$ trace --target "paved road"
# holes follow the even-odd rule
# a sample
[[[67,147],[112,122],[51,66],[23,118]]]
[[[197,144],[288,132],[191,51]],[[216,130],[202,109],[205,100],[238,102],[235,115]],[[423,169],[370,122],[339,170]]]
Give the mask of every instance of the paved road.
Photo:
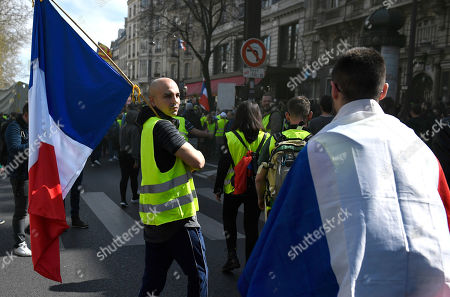
[[[84,190],[82,196],[80,217],[89,223],[89,229],[70,229],[61,236],[61,264],[62,284],[45,279],[33,271],[31,258],[10,257],[13,244],[11,223],[14,204],[9,181],[0,180],[0,217],[6,220],[6,224],[0,225],[0,297],[27,296],[84,296],[88,297],[95,296],[120,297],[137,296],[144,267],[144,244],[142,232],[137,233],[138,205],[131,204],[127,209],[123,210],[119,207],[119,187],[120,175],[118,163],[104,161],[101,167],[86,167],[83,184]],[[225,243],[222,226],[222,208],[220,203],[216,201],[212,193],[215,176],[216,166],[208,163],[202,171],[193,174],[200,202],[200,212],[198,216],[204,234],[210,275],[209,285],[211,297],[229,297],[240,296],[236,287],[237,281],[242,269],[238,270],[231,274],[223,274],[220,269],[226,259]],[[178,265],[174,262],[170,269],[165,289],[161,296],[185,296],[187,280]],[[242,209],[238,217],[238,250],[241,262],[245,262]],[[112,241],[120,235],[123,243]],[[66,207],[67,217],[70,218],[70,207]],[[132,236],[123,236],[124,232]],[[130,191],[128,197],[132,197]]]

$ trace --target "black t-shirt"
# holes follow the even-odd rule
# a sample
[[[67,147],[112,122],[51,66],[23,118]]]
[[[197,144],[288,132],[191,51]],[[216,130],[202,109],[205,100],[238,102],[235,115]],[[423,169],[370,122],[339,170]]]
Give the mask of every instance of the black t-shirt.
[[[178,120],[164,115],[161,111],[157,110],[158,113],[162,119],[156,123],[153,130],[154,150],[156,164],[160,172],[167,172],[174,166],[176,159],[175,152],[186,142],[177,129],[178,125]],[[198,222],[196,216],[164,224],[157,226],[145,225],[144,232],[144,238],[147,242],[160,243],[168,240],[179,231],[180,228],[185,227],[200,227]],[[137,120],[138,124],[143,125],[148,119],[154,115],[150,108],[146,107],[142,111]]]

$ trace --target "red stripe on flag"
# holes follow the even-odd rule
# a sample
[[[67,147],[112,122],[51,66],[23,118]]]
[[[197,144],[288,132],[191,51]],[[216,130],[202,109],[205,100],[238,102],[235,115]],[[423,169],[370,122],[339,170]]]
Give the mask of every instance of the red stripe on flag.
[[[34,266],[34,270],[43,276],[58,282],[62,282],[60,272],[59,237],[65,229],[69,228],[66,222],[65,212],[56,159],[53,146],[46,143],[41,143],[37,162],[29,169],[29,204],[30,226],[32,258]]]
[[[450,192],[444,173],[439,161],[438,160],[439,170],[439,176],[438,191],[443,202],[446,211],[448,224],[449,226],[449,231],[450,229]]]

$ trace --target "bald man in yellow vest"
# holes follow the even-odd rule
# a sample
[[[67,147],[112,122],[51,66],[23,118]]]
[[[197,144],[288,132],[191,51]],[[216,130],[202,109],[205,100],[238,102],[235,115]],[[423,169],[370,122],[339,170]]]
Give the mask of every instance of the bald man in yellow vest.
[[[201,152],[192,147],[178,131],[179,122],[176,118],[180,103],[180,93],[177,85],[171,78],[160,78],[152,82],[150,89],[150,100],[152,108],[144,107],[137,120],[138,124],[142,125],[141,146],[141,157],[142,179],[139,206],[139,212],[144,228],[144,236],[146,244],[145,267],[142,286],[138,297],[151,296],[159,296],[164,287],[168,269],[174,260],[180,265],[183,271],[188,277],[188,296],[206,297],[208,293],[208,269],[206,261],[204,240],[196,215],[198,208],[198,200],[191,172],[204,166],[205,160]]]

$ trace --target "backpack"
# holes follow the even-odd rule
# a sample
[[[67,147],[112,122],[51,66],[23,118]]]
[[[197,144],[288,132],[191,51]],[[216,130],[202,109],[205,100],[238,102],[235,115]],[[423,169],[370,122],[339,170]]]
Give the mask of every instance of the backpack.
[[[294,162],[298,154],[305,146],[307,142],[313,135],[311,134],[303,139],[297,138],[288,138],[280,132],[273,135],[275,142],[275,146],[271,153],[267,167],[266,184],[265,199],[267,216],[280,190],[286,176]]]
[[[14,121],[13,119],[8,119],[10,120],[3,121],[0,126],[0,165],[5,166],[8,162],[8,152],[5,137],[5,133],[7,128],[10,123]]]
[[[241,160],[235,165],[233,161],[234,175],[232,180],[232,184],[235,189],[233,193],[235,195],[242,194],[246,192],[249,184],[254,186],[256,174],[258,167],[257,163],[260,151],[264,143],[268,133],[264,133],[264,136],[257,149],[256,152],[251,151],[247,146],[240,135],[236,131],[232,130],[233,133],[244,146],[247,150],[247,152]]]

